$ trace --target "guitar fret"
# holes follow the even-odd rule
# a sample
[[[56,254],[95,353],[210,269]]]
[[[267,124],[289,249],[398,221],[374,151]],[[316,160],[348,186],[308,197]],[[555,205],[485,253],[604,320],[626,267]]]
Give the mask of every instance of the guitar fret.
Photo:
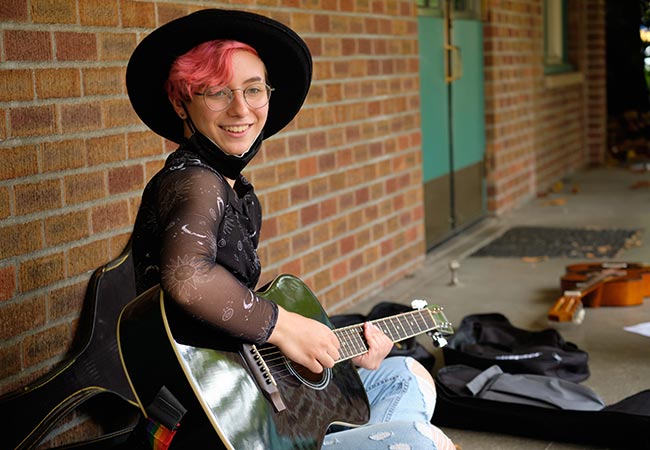
[[[349,339],[338,339],[341,343],[341,347],[340,352],[341,359],[345,359],[349,357],[352,353],[352,349],[350,348]],[[349,338],[349,330],[345,329],[340,329],[339,332]]]
[[[381,319],[373,322],[373,323],[385,334],[390,337],[390,331],[386,325],[385,320]]]
[[[410,313],[409,315],[404,315],[404,321],[408,326],[410,330],[411,335],[415,335],[412,324],[413,323],[409,320],[411,317]]]
[[[363,334],[363,325],[354,325],[343,328],[334,330],[341,344],[340,355],[339,360],[344,360],[367,352],[367,348]]]
[[[395,322],[396,321],[392,319],[394,318],[390,318],[386,320],[388,320],[395,330],[396,334],[395,335],[391,334],[391,337],[393,341],[395,341],[401,339],[400,336],[403,336],[403,329],[401,335],[400,333],[400,329],[396,326]],[[399,326],[399,321],[398,324]]]
[[[351,327],[346,329],[347,345],[347,357],[351,357],[355,355],[356,349],[356,339],[357,339],[355,327]]]
[[[400,326],[403,332],[404,337],[411,337],[418,333],[413,333],[413,329],[409,322],[408,317],[407,315],[396,316],[396,320],[398,320],[400,324]],[[405,326],[406,324],[410,330],[408,332]]]
[[[423,320],[424,326],[422,330],[430,329],[436,325],[431,314],[430,310],[420,310],[420,316],[421,316]]]
[[[359,325],[354,328],[355,331],[354,336],[354,345],[355,355],[359,355],[364,353],[368,350],[365,338],[363,329],[363,325]]]
[[[381,319],[381,322],[384,327],[384,333],[394,341],[395,341],[395,335],[393,334],[393,330],[388,326],[393,323],[388,319]]]
[[[418,310],[418,315],[421,322],[420,328],[422,330],[426,328],[426,320],[422,313],[422,310]]]
[[[410,313],[408,318],[407,319],[409,326],[411,329],[411,336],[414,336],[420,333],[422,329],[422,327],[419,320],[418,321],[418,316],[420,315],[419,311],[412,311],[414,312]]]

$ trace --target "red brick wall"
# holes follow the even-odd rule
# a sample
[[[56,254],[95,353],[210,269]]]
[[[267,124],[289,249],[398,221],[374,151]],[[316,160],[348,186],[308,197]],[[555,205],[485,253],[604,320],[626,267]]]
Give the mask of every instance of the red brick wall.
[[[584,80],[567,84],[557,82],[558,76],[544,75],[543,0],[490,0],[485,29],[486,154],[488,165],[488,209],[498,215],[518,206],[566,175],[587,164],[602,161],[605,153],[606,129],[606,109],[604,43],[604,0],[569,0],[569,55]]]
[[[189,2],[106,0],[11,0],[0,6],[0,235],[0,393],[17,388],[49,370],[69,350],[90,273],[120,254],[129,237],[142,189],[174,146],[147,130],[131,110],[123,81],[127,60],[140,38],[158,25],[199,7]],[[266,210],[261,257],[265,267],[263,282],[280,272],[297,273],[312,287],[330,312],[367,296],[418,268],[424,257],[421,181],[416,10],[412,0],[319,0],[277,0],[246,3],[294,28],[305,38],[314,55],[314,83],[303,111],[286,130],[265,143],[264,150],[246,173],[254,182]],[[212,6],[228,7],[228,2],[212,2]]]

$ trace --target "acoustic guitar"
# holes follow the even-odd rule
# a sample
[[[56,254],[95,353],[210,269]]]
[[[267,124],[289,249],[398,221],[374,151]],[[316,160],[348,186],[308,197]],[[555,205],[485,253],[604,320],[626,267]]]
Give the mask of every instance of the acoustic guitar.
[[[650,296],[650,266],[639,263],[613,262],[597,262],[573,264],[566,267],[565,274],[561,277],[560,284],[563,294],[553,305],[548,314],[548,320],[558,322],[573,322],[578,324],[583,321],[585,313],[583,307],[616,306],[632,306],[642,304],[645,297]]]
[[[320,449],[329,424],[361,425],[369,419],[369,407],[364,388],[350,359],[367,351],[362,323],[333,330],[340,342],[341,357],[333,367],[319,374],[313,373],[285,358],[276,347],[269,345],[258,347],[241,343],[202,325],[184,314],[156,286],[144,293],[124,308],[119,321],[118,332],[119,346],[126,372],[143,413],[147,414],[146,407],[163,386],[187,409],[169,449],[218,448],[255,450]],[[452,333],[453,329],[439,306],[434,306],[372,321],[395,342],[428,332],[444,342],[444,335]],[[315,296],[301,280],[291,275],[281,275],[257,294],[287,309],[331,326],[328,318]]]

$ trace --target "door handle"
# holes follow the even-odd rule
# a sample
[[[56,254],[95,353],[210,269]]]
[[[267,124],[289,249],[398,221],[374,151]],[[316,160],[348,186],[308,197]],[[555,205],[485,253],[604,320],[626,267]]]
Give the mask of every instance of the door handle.
[[[450,45],[445,45],[445,57],[447,72],[445,75],[445,82],[450,83],[461,78],[462,76],[462,64],[461,51],[458,46]]]

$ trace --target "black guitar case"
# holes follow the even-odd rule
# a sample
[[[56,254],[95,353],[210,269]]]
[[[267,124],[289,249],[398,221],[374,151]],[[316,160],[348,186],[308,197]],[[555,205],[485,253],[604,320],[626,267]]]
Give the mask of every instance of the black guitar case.
[[[573,343],[565,341],[558,331],[551,328],[535,331],[515,327],[505,316],[499,313],[470,314],[462,319],[453,336],[448,339],[448,345],[442,348],[446,365],[462,364],[483,369],[496,364],[508,373],[526,373],[552,376],[574,382],[581,382],[589,377],[588,354]]]
[[[588,355],[574,344],[564,340],[556,329],[530,331],[514,327],[504,315],[497,313],[467,315],[463,320],[443,351],[445,366],[438,370],[435,377],[438,395],[435,412],[432,422],[439,426],[510,434],[550,441],[568,442],[613,448],[638,449],[650,449],[650,389],[640,392],[611,405],[600,404],[596,410],[578,410],[577,402],[571,403],[572,394],[581,390],[597,395],[588,388],[578,384],[589,376]],[[486,396],[484,389],[493,387],[489,381],[478,388],[466,385],[484,371],[496,365],[502,373],[521,375],[525,378],[537,380],[550,388],[536,389],[539,385],[526,385],[526,389],[512,394],[513,385],[518,377],[507,379],[507,385],[501,385]]]
[[[116,332],[118,318],[123,306],[135,297],[135,280],[129,245],[120,257],[95,271],[91,277],[87,289],[74,347],[70,356],[48,373],[18,390],[0,396],[0,421],[3,425],[1,448],[12,450],[34,449],[67,416],[74,410],[81,409],[102,424],[108,435],[98,443],[118,440],[133,427],[139,412],[135,398],[120,361]]]
[[[473,396],[465,385],[482,371],[465,365],[451,365],[440,368],[435,378],[438,396],[433,421],[437,426],[510,434],[544,440],[635,450],[650,449],[650,390],[645,390],[596,411],[589,411],[562,409],[493,400]]]

